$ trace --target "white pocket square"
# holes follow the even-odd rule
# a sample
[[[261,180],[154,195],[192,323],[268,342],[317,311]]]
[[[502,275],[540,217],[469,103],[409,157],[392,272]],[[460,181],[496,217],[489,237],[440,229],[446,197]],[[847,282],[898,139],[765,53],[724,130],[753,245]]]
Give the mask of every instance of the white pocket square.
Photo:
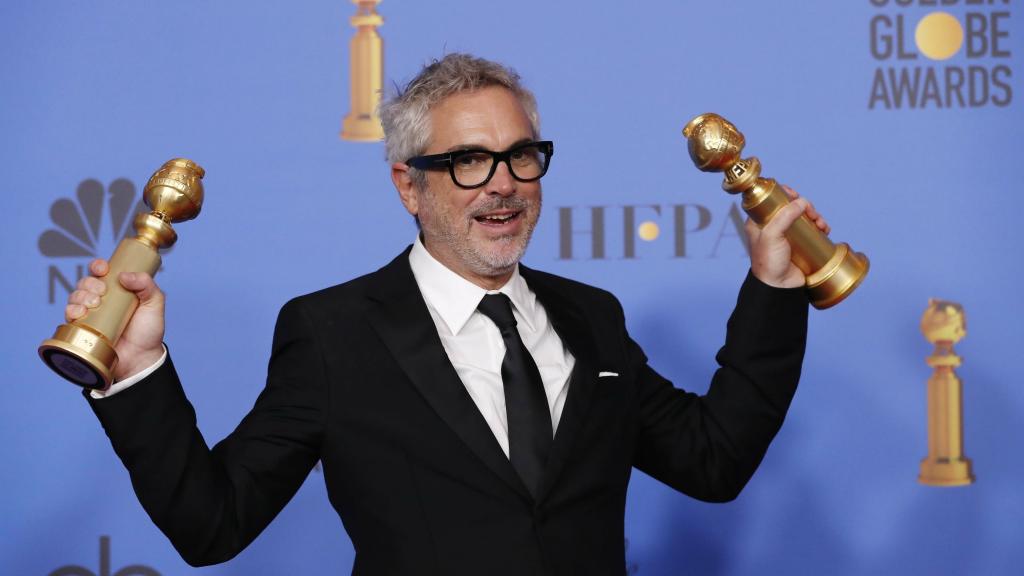
[[[615,372],[605,371],[601,371],[598,375],[599,378],[604,377],[617,377],[620,375],[619,374]]]

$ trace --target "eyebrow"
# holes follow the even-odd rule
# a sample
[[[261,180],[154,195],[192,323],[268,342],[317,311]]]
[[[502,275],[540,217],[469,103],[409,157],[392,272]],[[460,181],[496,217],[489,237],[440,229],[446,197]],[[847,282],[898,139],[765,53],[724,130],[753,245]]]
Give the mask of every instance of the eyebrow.
[[[445,153],[450,152],[467,150],[478,151],[492,151],[487,148],[478,144],[457,144],[444,151]],[[534,138],[523,138],[518,140],[505,150],[509,150],[525,144],[533,142]]]

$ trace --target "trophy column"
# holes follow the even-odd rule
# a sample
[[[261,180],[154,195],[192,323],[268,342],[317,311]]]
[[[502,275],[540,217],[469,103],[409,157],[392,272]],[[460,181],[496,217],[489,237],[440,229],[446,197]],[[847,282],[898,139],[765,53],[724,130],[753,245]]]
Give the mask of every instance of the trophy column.
[[[352,0],[357,6],[357,13],[349,20],[357,31],[350,44],[350,113],[344,118],[341,139],[353,141],[379,141],[385,136],[377,112],[383,87],[383,42],[376,29],[383,24],[383,19],[375,9],[380,0]]]
[[[953,345],[966,335],[965,317],[961,306],[956,303],[932,299],[922,318],[921,328],[927,340],[936,345],[933,354],[926,359],[934,371],[927,384],[928,428],[928,456],[921,462],[919,480],[922,484],[936,486],[959,486],[973,483],[972,462],[964,456],[963,441],[962,383],[954,369],[962,364],[962,359],[953,352]]]
[[[172,246],[178,237],[170,223],[193,219],[200,211],[204,195],[201,180],[206,171],[190,160],[180,158],[168,161],[151,177],[144,189],[143,198],[153,212],[140,212],[133,222],[138,236],[122,240],[109,262],[109,271],[103,279],[107,287],[99,305],[77,320],[59,326],[53,337],[44,341],[37,350],[41,359],[58,374],[71,382],[90,389],[104,389],[112,383],[114,370],[118,361],[115,346],[138,305],[138,298],[119,284],[118,275],[122,272],[144,272],[154,276],[162,263],[158,250]]]

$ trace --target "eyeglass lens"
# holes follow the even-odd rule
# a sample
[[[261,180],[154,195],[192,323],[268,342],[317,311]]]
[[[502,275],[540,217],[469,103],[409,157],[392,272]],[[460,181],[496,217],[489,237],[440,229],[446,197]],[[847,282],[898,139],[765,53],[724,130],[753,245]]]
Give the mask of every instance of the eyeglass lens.
[[[491,152],[483,151],[466,151],[453,159],[452,171],[457,183],[463,186],[472,187],[481,185],[490,177],[495,157]],[[509,152],[509,165],[513,176],[520,180],[532,180],[541,176],[546,164],[546,155],[537,145],[529,145],[516,148]]]

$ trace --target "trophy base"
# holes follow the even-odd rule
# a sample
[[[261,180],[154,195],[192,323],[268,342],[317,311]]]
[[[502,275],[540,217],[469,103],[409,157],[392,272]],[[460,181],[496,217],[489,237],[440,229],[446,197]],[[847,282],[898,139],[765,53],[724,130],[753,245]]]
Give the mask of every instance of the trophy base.
[[[117,355],[113,348],[103,336],[85,327],[72,324],[63,324],[57,328],[54,337],[43,342],[38,349],[39,354],[44,363],[66,380],[85,388],[94,389],[105,389],[112,383],[112,370],[117,362]]]
[[[918,480],[921,484],[933,486],[962,486],[972,484],[975,479],[971,469],[971,461],[965,458],[955,460],[941,459],[926,459],[921,462],[920,473]]]
[[[339,136],[344,140],[365,142],[378,141],[383,140],[384,136],[383,129],[379,120],[373,116],[349,114],[343,121],[342,131]]]
[[[827,263],[819,270],[806,277],[806,287],[812,305],[818,309],[827,309],[837,304],[843,300],[857,288],[867,274],[869,267],[869,260],[864,254],[852,251],[847,243],[840,243]]]

